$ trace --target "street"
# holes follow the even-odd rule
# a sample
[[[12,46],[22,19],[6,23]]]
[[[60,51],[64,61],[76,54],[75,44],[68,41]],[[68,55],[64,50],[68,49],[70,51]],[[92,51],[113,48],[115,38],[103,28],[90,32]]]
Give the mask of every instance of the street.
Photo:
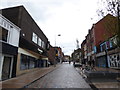
[[[65,63],[63,63],[60,67],[48,74],[42,78],[33,83],[28,86],[28,88],[90,88],[90,87],[85,81],[82,77],[75,69],[73,66],[73,64]]]

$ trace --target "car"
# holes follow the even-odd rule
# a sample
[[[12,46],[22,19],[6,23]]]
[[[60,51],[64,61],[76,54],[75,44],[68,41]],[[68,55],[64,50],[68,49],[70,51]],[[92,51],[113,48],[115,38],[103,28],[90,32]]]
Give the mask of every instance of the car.
[[[82,67],[82,64],[78,63],[74,63],[74,67]]]

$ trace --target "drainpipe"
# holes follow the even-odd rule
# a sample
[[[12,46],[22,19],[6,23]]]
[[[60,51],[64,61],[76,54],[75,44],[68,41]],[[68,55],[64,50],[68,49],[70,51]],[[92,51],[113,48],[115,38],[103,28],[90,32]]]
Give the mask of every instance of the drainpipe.
[[[117,45],[120,49],[120,2],[118,0],[117,4],[118,4],[117,10],[118,12],[117,11],[118,19],[118,41]]]
[[[109,64],[108,59],[107,49],[105,50],[106,58],[106,68],[108,68],[108,62]]]

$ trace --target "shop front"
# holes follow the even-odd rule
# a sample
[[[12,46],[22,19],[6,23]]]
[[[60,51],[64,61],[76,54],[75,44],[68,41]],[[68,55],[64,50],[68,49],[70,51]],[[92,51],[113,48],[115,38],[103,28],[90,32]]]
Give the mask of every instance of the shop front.
[[[106,52],[103,52],[96,54],[96,66],[99,67],[104,68],[108,67],[108,64]]]

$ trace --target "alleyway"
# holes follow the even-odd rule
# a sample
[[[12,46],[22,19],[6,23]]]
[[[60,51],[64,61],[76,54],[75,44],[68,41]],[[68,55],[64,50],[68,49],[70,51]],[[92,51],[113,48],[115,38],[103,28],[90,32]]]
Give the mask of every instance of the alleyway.
[[[72,64],[65,63],[64,62],[61,66],[52,72],[48,74],[42,78],[35,82],[29,85],[28,88],[90,88],[90,87],[75,69]]]

